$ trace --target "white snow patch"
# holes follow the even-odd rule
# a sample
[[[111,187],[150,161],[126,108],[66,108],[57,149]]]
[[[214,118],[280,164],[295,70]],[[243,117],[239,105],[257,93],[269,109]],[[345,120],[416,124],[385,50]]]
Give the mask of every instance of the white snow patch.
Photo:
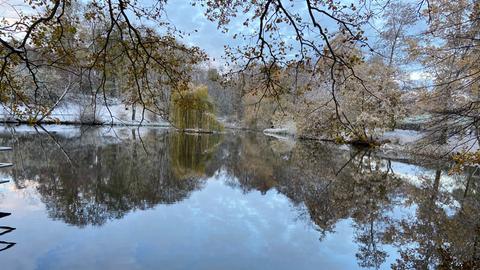
[[[380,139],[383,140],[388,140],[395,144],[403,145],[410,144],[417,142],[424,136],[424,133],[418,131],[410,130],[409,130],[396,129],[392,131],[388,131],[383,134]]]
[[[98,102],[96,106],[88,105],[84,105],[77,102],[65,102],[54,109],[49,116],[48,119],[61,122],[78,123],[78,124],[96,122],[107,124],[121,125],[130,126],[128,125],[157,126],[170,126],[170,124],[157,115],[149,111],[145,111],[142,120],[142,115],[143,107],[139,106],[136,107],[136,115],[135,120],[131,120],[131,106],[122,103],[118,101],[110,105],[106,106],[104,102]],[[14,116],[9,109],[4,106],[0,108],[0,121],[14,120]]]

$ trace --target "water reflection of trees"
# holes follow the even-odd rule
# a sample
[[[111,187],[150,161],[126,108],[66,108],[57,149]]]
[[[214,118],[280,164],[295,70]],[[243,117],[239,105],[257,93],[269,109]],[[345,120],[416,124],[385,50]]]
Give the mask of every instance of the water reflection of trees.
[[[354,227],[354,240],[358,246],[356,257],[360,267],[379,268],[386,261],[387,253],[383,248],[387,245],[392,245],[400,250],[400,257],[392,267],[399,269],[419,269],[434,268],[453,269],[474,269],[480,267],[480,205],[478,177],[474,172],[467,173],[467,177],[457,176],[456,182],[458,187],[451,191],[441,189],[442,175],[449,178],[444,171],[440,170],[423,178],[420,185],[416,185],[402,178],[393,170],[389,160],[382,159],[363,151],[342,151],[335,146],[310,142],[296,144],[290,152],[278,152],[272,144],[277,141],[266,137],[246,136],[230,141],[231,157],[224,161],[230,173],[238,178],[236,185],[245,191],[258,190],[265,192],[273,188],[289,197],[299,210],[306,209],[306,217],[314,223],[321,234],[320,239],[327,234],[334,231],[337,223],[345,219],[351,219]],[[398,214],[401,209],[408,214]]]
[[[428,174],[418,183],[407,181],[394,171],[390,161],[359,149],[346,152],[335,145],[312,142],[291,143],[249,133],[221,138],[214,135],[191,135],[153,131],[141,137],[132,135],[121,143],[105,143],[87,139],[61,139],[61,143],[73,162],[73,169],[65,155],[52,141],[44,136],[27,136],[18,138],[17,161],[24,161],[14,172],[17,185],[21,188],[23,179],[35,179],[38,183],[38,189],[51,217],[81,226],[88,224],[102,224],[108,219],[122,217],[128,211],[152,207],[157,204],[175,203],[188,197],[190,193],[201,188],[206,179],[220,169],[226,172],[228,184],[245,192],[256,190],[265,193],[273,189],[287,196],[298,210],[299,216],[314,225],[319,232],[320,242],[327,235],[334,232],[337,224],[343,220],[351,221],[354,231],[353,240],[357,245],[356,255],[359,266],[371,268],[390,267],[384,265],[388,254],[385,246],[390,245],[399,250],[400,256],[392,267],[399,269],[423,269],[427,268],[468,269],[480,267],[480,207],[479,172],[472,170],[466,172],[466,176],[456,176],[456,186],[452,189],[441,188],[448,177],[441,168]]]
[[[183,134],[161,133],[150,133],[145,136],[133,136],[119,143],[107,143],[96,141],[92,138],[72,139],[57,138],[72,162],[68,160],[51,139],[44,136],[24,136],[17,138],[15,158],[20,164],[14,172],[15,183],[21,188],[24,180],[35,179],[38,183],[38,190],[51,217],[63,220],[67,223],[82,226],[90,224],[99,225],[110,219],[123,217],[128,211],[139,209],[147,209],[159,204],[171,204],[185,199],[193,191],[200,188],[205,178],[210,175],[205,175],[208,160],[208,156],[219,140],[219,135],[199,136]]]
[[[452,269],[480,269],[480,205],[478,183],[478,176],[474,176],[472,172],[468,173],[460,188],[456,188],[451,192],[442,192],[440,188],[442,179],[442,171],[437,170],[435,174],[426,178],[421,188],[411,188],[408,193],[411,199],[417,207],[413,217],[403,219],[396,224],[395,233],[397,237],[394,241],[400,245],[401,258],[395,265],[395,269],[425,269],[429,268]],[[471,182],[473,178],[477,178],[475,183]]]

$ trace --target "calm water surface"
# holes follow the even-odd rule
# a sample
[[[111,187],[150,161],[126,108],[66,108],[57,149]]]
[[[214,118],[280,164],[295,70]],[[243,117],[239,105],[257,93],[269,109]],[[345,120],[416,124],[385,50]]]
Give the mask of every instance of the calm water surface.
[[[0,250],[0,269],[391,269],[434,269],[443,267],[472,269],[480,266],[480,197],[479,172],[467,169],[463,175],[448,175],[448,165],[429,160],[388,159],[379,154],[319,142],[298,142],[248,133],[229,133],[222,135],[188,135],[160,129],[91,129],[47,127],[51,132],[24,127],[0,129],[0,145],[14,147],[13,152],[0,152],[2,162],[9,161],[15,164],[13,168],[0,170],[0,180],[10,180],[0,185]]]

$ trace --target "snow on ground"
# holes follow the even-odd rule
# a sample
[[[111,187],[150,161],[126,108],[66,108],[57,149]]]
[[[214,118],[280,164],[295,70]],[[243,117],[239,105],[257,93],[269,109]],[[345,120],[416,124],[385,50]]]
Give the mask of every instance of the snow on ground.
[[[131,120],[132,110],[131,106],[127,105],[116,99],[109,100],[110,105],[106,106],[103,100],[98,101],[96,107],[84,102],[71,100],[63,102],[53,110],[48,118],[50,122],[54,121],[73,124],[91,123],[95,122],[110,125],[110,124],[122,126],[144,126],[167,127],[172,126],[160,117],[147,110],[142,118],[142,107],[137,105],[135,120]],[[377,138],[380,141],[387,141],[389,142],[381,146],[383,150],[399,152],[403,151],[407,151],[420,143],[427,133],[423,131],[400,129],[396,129],[392,131],[387,131]],[[480,149],[473,134],[471,135],[451,137],[446,145],[430,147],[434,152],[453,153],[464,151],[469,151],[473,152]],[[282,140],[291,137],[295,137],[296,133],[295,122],[289,121],[276,128],[263,129],[263,133],[269,136],[276,137],[280,136]],[[15,120],[9,109],[5,107],[0,107],[0,122]],[[237,124],[228,122],[224,119],[219,119],[228,128],[239,128]],[[64,127],[62,130],[53,132],[65,132]],[[68,134],[74,134],[70,130]]]
[[[263,132],[265,135],[276,138],[280,140],[291,140],[291,138],[287,135],[289,135],[287,132],[282,129],[265,129]],[[271,131],[272,130],[274,131]]]
[[[288,129],[286,128],[268,128],[270,129],[265,129],[264,128],[263,133],[268,135],[285,134],[290,134]]]
[[[64,102],[55,108],[51,113],[47,119],[60,122],[76,123],[80,124],[85,123],[90,123],[95,122],[107,124],[121,125],[164,126],[170,126],[170,124],[162,119],[158,115],[146,110],[142,121],[142,106],[136,106],[136,115],[135,120],[131,120],[131,106],[128,106],[119,102],[106,106],[104,102],[98,102],[95,107],[91,105],[85,105],[75,102]],[[7,108],[3,107],[0,110],[0,121],[14,120],[13,116]]]
[[[131,107],[121,103],[107,106],[104,104],[98,104],[95,110],[96,112],[94,116],[92,108],[89,113],[82,104],[70,103],[57,108],[52,112],[51,117],[59,119],[60,121],[83,122],[88,122],[94,120],[102,123],[120,125],[134,125],[157,126],[169,126],[169,123],[163,120],[159,117],[148,111],[146,111],[142,121],[142,107],[137,105],[135,121],[131,119]]]
[[[263,132],[264,134],[269,135],[275,134],[280,135],[286,135],[295,136],[297,132],[296,128],[296,124],[292,121],[287,121],[289,122],[286,122],[281,126],[277,128],[272,128],[264,129]]]
[[[409,144],[417,142],[421,139],[422,139],[425,134],[419,131],[409,130],[396,129],[394,130],[385,132],[382,137],[381,135],[381,140],[388,140],[392,143],[403,145]]]
[[[480,149],[476,138],[473,134],[469,134],[471,135],[463,136],[454,136],[450,138],[449,139],[447,143],[449,148],[454,150],[452,151],[454,152],[458,152],[465,151],[474,152]]]
[[[434,142],[428,132],[411,130],[397,129],[393,131],[388,131],[378,138],[381,141],[390,141],[382,146],[382,150],[395,151],[415,150],[415,148],[420,147],[417,150],[424,154],[428,154],[428,153],[440,155],[459,153],[465,151],[474,152],[480,149],[476,138],[473,134],[461,136],[457,135],[449,138],[446,144],[441,145]]]

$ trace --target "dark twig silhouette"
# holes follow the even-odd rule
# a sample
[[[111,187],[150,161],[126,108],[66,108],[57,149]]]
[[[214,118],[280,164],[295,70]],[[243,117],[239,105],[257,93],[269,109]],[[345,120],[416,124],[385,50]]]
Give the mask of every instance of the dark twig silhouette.
[[[0,241],[0,252],[8,249],[14,246],[16,243],[12,242]],[[7,234],[15,230],[16,228],[11,227],[7,226],[0,226],[0,236]],[[0,168],[10,167],[14,165],[10,163],[0,163]],[[11,215],[11,213],[1,212],[0,213],[0,218],[2,218],[7,217]],[[0,147],[1,152],[6,151],[10,151],[13,149],[9,147]],[[9,182],[9,180],[2,180],[1,182],[0,180],[0,184],[4,184]]]

